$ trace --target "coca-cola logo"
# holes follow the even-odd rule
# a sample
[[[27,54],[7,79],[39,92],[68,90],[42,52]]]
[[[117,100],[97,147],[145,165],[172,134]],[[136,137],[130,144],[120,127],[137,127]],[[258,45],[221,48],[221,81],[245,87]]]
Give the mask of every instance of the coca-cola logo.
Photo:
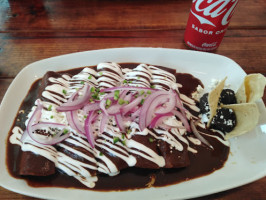
[[[228,24],[231,17],[232,17],[234,9],[236,6],[238,2],[238,0],[193,0],[193,5],[191,11],[192,14],[198,19],[201,24],[208,24],[215,27],[217,26],[210,20],[217,18],[218,17],[222,17],[221,24],[222,25],[224,26]]]

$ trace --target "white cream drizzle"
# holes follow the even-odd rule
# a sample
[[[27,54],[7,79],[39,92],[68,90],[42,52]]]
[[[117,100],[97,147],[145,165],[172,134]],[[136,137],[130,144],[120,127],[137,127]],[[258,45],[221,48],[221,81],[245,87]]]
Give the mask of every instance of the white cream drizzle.
[[[92,86],[95,87],[99,86],[98,85],[97,78],[96,80],[97,73],[94,69],[87,67],[85,67],[81,72],[75,75],[70,79],[68,85],[69,83],[68,97],[79,89],[83,87],[85,83],[87,83]]]
[[[158,129],[154,129],[156,133],[157,134],[150,133],[157,139],[162,140],[168,143],[169,145],[170,143],[170,146],[175,148],[175,149],[179,151],[183,151],[183,149],[184,149],[182,144],[169,132],[164,130]],[[178,133],[177,131],[176,133]]]
[[[216,139],[220,142],[226,146],[229,146],[230,145],[229,141],[224,140],[217,136],[204,133],[199,131],[199,133],[200,133],[209,137],[211,137]]]
[[[139,65],[131,71],[125,74],[125,80],[127,80],[127,82],[126,84],[130,86],[141,87],[150,87],[151,77],[152,75],[150,71],[148,66],[145,64],[141,64]]]
[[[153,162],[159,166],[160,167],[166,166],[165,165],[165,161],[163,157],[158,155],[158,154],[151,149],[140,143],[132,139],[127,141],[127,147],[129,148],[129,152],[133,153]],[[136,149],[138,150],[135,150]]]
[[[153,66],[149,66],[150,70],[152,74],[152,78],[151,83],[154,87],[154,88],[159,89],[169,89],[171,88],[175,90],[178,90],[179,84],[176,83],[176,77],[172,74],[166,71]]]
[[[196,145],[201,145],[201,141],[200,140],[193,137],[188,136],[187,138],[193,143]]]
[[[114,120],[110,119],[112,121],[105,127],[105,134],[103,134],[96,140],[95,144],[97,148],[92,149],[84,136],[72,129],[71,137],[67,138],[64,143],[57,144],[58,146],[83,158],[88,162],[84,163],[68,156],[64,153],[58,151],[52,146],[38,144],[27,137],[22,144],[21,139],[23,131],[20,127],[14,127],[12,131],[13,133],[10,138],[10,142],[21,146],[22,151],[29,151],[42,156],[54,162],[56,167],[60,169],[67,174],[74,177],[88,187],[94,187],[98,179],[97,176],[93,176],[87,169],[95,170],[102,173],[105,173],[111,176],[119,174],[119,170],[114,162],[104,155],[100,155],[101,153],[98,149],[102,149],[123,160],[130,167],[136,165],[137,160],[133,155],[137,155],[154,163],[160,167],[165,167],[165,162],[164,158],[148,147],[134,140],[134,135],[140,135],[145,136],[150,135],[158,140],[162,140],[166,142],[173,148],[179,151],[183,151],[184,147],[181,142],[187,144],[187,150],[193,153],[197,153],[196,149],[190,147],[190,142],[198,146],[202,143],[196,138],[186,136],[186,131],[181,122],[174,117],[169,117],[163,124],[170,125],[181,126],[178,128],[173,128],[169,131],[156,128],[152,131],[148,129],[140,131],[138,124],[133,121],[130,126],[132,132],[124,139],[125,147],[120,141],[113,145],[113,138],[118,137],[122,140],[120,131],[115,125]],[[62,123],[68,125],[65,114],[56,112],[56,107],[61,104],[67,101],[67,99],[77,88],[81,88],[83,85],[82,81],[86,82],[93,86],[103,88],[113,87],[121,84],[125,76],[125,80],[132,80],[132,86],[150,87],[150,83],[157,88],[164,89],[171,88],[178,91],[179,86],[176,82],[175,76],[161,69],[143,64],[138,65],[135,69],[122,69],[117,63],[100,63],[97,67],[97,72],[90,68],[85,68],[78,74],[71,78],[67,75],[57,78],[50,77],[48,80],[53,84],[46,87],[42,94],[48,101],[43,101],[42,103],[46,109],[42,110],[42,116],[40,121],[47,122]],[[186,105],[196,112],[199,111],[194,100],[180,93],[180,97]],[[93,157],[80,151],[71,147],[71,145],[82,148],[93,155]],[[230,145],[219,137],[206,134],[207,136],[215,138],[224,145]],[[82,123],[84,122],[84,113],[79,111],[79,118]],[[94,125],[94,133],[100,126]],[[34,106],[28,117],[30,117],[35,109]],[[63,89],[67,91],[67,95],[62,93]],[[51,106],[51,110],[46,110]]]
[[[108,88],[117,86],[123,79],[123,73],[120,65],[116,64],[118,63],[100,63],[97,65],[97,69],[98,73],[97,75],[98,79],[97,80],[100,88]]]

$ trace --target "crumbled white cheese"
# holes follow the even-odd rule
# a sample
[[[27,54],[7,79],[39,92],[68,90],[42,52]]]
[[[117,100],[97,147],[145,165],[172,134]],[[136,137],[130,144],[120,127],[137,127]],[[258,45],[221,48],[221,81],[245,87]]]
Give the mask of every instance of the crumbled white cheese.
[[[230,126],[234,125],[233,124],[231,119],[227,121],[227,125]]]
[[[192,98],[198,101],[199,101],[201,97],[203,94],[204,90],[201,85],[198,85],[195,92],[192,93]]]
[[[207,123],[209,120],[208,116],[206,115],[208,114],[202,114],[201,117],[201,122],[203,123]]]

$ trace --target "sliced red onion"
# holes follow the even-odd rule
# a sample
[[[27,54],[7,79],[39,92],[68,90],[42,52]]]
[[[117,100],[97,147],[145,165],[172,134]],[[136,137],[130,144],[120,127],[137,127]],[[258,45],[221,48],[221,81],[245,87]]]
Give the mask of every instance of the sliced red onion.
[[[103,132],[107,123],[109,115],[114,115],[117,125],[122,132],[126,131],[125,122],[125,118],[130,116],[126,113],[131,113],[129,120],[134,121],[138,115],[139,117],[139,126],[142,131],[149,125],[151,129],[162,124],[163,120],[173,115],[173,113],[178,116],[188,131],[191,132],[189,124],[184,114],[185,110],[179,97],[178,94],[172,91],[164,91],[155,89],[147,88],[126,86],[109,88],[101,90],[101,92],[112,92],[105,95],[102,100],[94,103],[88,103],[90,96],[90,87],[86,84],[83,89],[85,94],[81,97],[78,97],[78,92],[73,93],[68,102],[63,104],[56,109],[59,111],[66,111],[66,117],[71,128],[76,130],[81,133],[85,134],[91,146],[94,148],[94,138],[92,126],[99,116],[101,117],[100,126],[100,133]],[[138,93],[139,90],[151,90],[152,94],[148,95],[141,107],[140,103],[145,96],[134,97],[134,93]],[[120,90],[120,98],[125,101],[129,101],[131,103],[121,105],[116,101],[114,99],[114,90]],[[83,111],[88,114],[86,119],[84,125],[79,121],[78,114],[78,109],[82,109],[83,107]],[[110,107],[106,110],[106,102],[109,98],[112,102]],[[97,110],[101,110],[103,112],[101,115],[97,114]],[[178,107],[182,113],[178,112],[174,107]],[[171,125],[166,128],[171,128]],[[135,92],[128,92],[132,90]],[[174,110],[174,113],[170,112]],[[156,117],[154,118],[155,113]]]
[[[71,113],[71,117],[75,127],[76,127],[75,129],[80,133],[84,135],[85,135],[85,131],[83,126],[78,117],[78,111],[76,110],[74,111],[70,111]]]
[[[33,140],[38,143],[45,145],[54,145],[61,142],[62,141],[69,137],[70,133],[71,132],[67,129],[69,128],[63,124],[53,123],[44,122],[40,122],[40,123],[35,124],[30,128],[30,132],[28,132],[28,133]],[[55,130],[60,131],[56,133],[48,136],[45,136],[41,135],[38,137],[37,138],[35,134],[32,134],[37,130],[41,130],[45,129],[49,131],[50,133]],[[66,130],[68,131],[65,135],[64,132]]]
[[[84,106],[83,110],[86,114],[87,113],[94,110],[99,110],[100,108],[100,103],[98,102],[94,103],[90,103]]]
[[[130,93],[126,95],[124,99],[124,101],[126,101],[131,102],[133,95],[134,94]]]
[[[85,121],[84,130],[85,128],[85,134],[89,143],[90,143],[91,147],[93,148],[95,147],[94,134],[93,136],[92,122],[94,115],[95,111],[90,111]]]
[[[139,111],[140,106],[135,106],[137,107],[131,108],[133,109],[129,111],[132,112],[133,112],[133,113],[137,111],[138,109]]]
[[[119,104],[116,104],[111,106],[106,110],[109,116],[110,115],[114,115],[120,113],[120,108],[123,106]]]
[[[139,126],[141,130],[144,130],[146,127],[146,118],[148,114],[148,110],[152,101],[161,94],[165,94],[165,91],[161,92],[163,91],[158,91],[159,92],[154,92],[154,93],[148,96],[144,102],[143,107],[142,105],[139,117]]]
[[[107,99],[114,100],[114,93],[109,93],[105,95],[103,99]]]
[[[125,127],[124,121],[121,114],[116,114],[115,117],[116,123],[119,128],[121,132],[125,132],[126,128]]]
[[[162,114],[171,112],[175,107],[176,106],[177,98],[175,94],[176,93],[170,93],[169,98],[168,96],[169,101],[165,103],[165,105],[158,108],[155,113],[158,114]]]
[[[132,122],[131,117],[129,116],[123,116],[123,121],[126,122]]]
[[[105,109],[107,98],[103,98],[105,99],[101,100],[99,106],[103,112],[107,115],[108,115],[106,108]]]
[[[36,142],[45,145],[52,145],[60,142],[67,138],[69,135],[69,133],[67,134],[62,135],[64,130],[67,129],[68,131],[68,129],[65,125],[61,124],[45,122],[38,123],[41,117],[41,112],[43,107],[40,102],[41,101],[37,100],[37,107],[33,113],[28,123],[27,128],[27,134]],[[61,129],[61,131],[53,136],[54,137],[48,136],[42,136],[42,138],[38,138],[32,133],[39,129],[49,129],[47,128],[57,129]],[[50,132],[52,131],[51,129]]]
[[[138,97],[128,104],[123,106],[121,109],[121,113],[125,114],[132,110],[133,109],[138,106],[143,98],[144,97],[140,96]]]
[[[81,88],[79,89],[73,93],[72,94],[68,100],[68,102],[72,102],[73,101],[79,96],[79,91],[83,88]]]
[[[90,87],[88,84],[86,84],[83,89],[84,90],[83,95],[84,96],[81,96],[75,100],[70,100],[74,98],[70,98],[66,103],[64,103],[60,106],[55,109],[59,112],[66,111],[71,111],[79,109],[86,105],[91,96]],[[71,96],[72,97],[74,94]]]
[[[66,113],[66,117],[69,125],[72,129],[77,131],[82,134],[85,135],[85,131],[82,124],[81,123],[78,118],[78,111],[69,111],[67,112]]]
[[[71,113],[71,111],[65,112],[66,114],[66,118],[69,125],[73,130],[76,130],[77,129],[73,120]]]
[[[101,115],[98,113],[94,112],[93,118],[92,119],[92,123],[95,123],[98,118],[102,116],[103,115]]]
[[[127,86],[123,86],[119,87],[115,87],[103,89],[99,92],[108,92],[118,90],[122,91],[120,90],[129,90],[127,91],[132,90],[137,90],[137,91],[141,90],[145,90],[158,91],[158,89],[149,88],[145,87],[141,87]]]
[[[149,128],[154,128],[161,124],[162,124],[163,121],[168,118],[174,115],[172,114],[174,113],[166,113],[164,114],[159,114],[155,116],[157,117],[154,117],[149,126]]]
[[[141,108],[138,108],[135,112],[131,114],[131,120],[134,121],[140,114]]]
[[[125,91],[124,89],[121,93],[119,98],[124,99],[127,93],[126,89]]]
[[[156,107],[157,107],[162,104],[166,102],[164,101],[167,101],[167,96],[168,98],[169,93],[165,91],[160,91],[156,92],[147,97],[147,99],[145,100],[140,113],[139,120],[139,125],[141,130],[143,131],[151,122],[154,116],[153,116],[155,112]]]
[[[99,129],[100,133],[101,135],[104,131],[107,124],[109,117],[108,119],[108,115],[104,114],[103,114],[101,119],[100,126],[100,131]]]
[[[190,125],[192,130],[194,134],[199,140],[210,148],[213,149],[213,146],[202,136],[200,134],[196,128],[196,127],[193,122],[193,120],[190,120]]]
[[[185,116],[180,112],[176,110],[173,110],[172,113],[179,118],[184,125],[187,131],[190,132],[191,132],[191,129],[188,121],[186,117],[187,116]]]
[[[181,100],[178,93],[176,91],[176,101],[177,99],[176,104],[177,108],[179,108],[183,115],[186,116],[186,109],[185,109]]]

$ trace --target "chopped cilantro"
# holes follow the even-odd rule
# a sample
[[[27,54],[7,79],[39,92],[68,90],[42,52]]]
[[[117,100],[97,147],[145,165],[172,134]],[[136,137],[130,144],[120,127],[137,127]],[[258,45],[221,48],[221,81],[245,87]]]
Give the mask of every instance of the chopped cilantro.
[[[85,120],[87,117],[85,114],[84,116]]]
[[[138,93],[141,95],[143,95],[145,93],[144,90],[142,90]]]
[[[145,100],[143,98],[140,103],[142,105],[143,105]]]
[[[63,132],[63,134],[67,134],[69,131],[66,129],[64,129]]]
[[[79,83],[83,84],[86,82],[82,81]]]
[[[125,135],[123,133],[122,135],[122,139],[125,139]]]
[[[126,141],[124,140],[121,141],[121,142],[123,145],[124,147],[126,145]]]
[[[129,104],[129,101],[125,101],[126,104]]]
[[[131,129],[128,129],[127,132],[127,134],[130,134],[131,133]]]
[[[117,100],[119,99],[120,91],[119,90],[115,90],[114,93],[114,99]]]
[[[92,75],[91,75],[87,78],[90,79],[92,78]]]
[[[99,72],[99,75],[102,76],[104,74],[101,72]]]
[[[148,89],[147,94],[151,94],[151,91],[149,90]]]
[[[103,153],[101,152],[98,154],[101,156],[103,156]]]
[[[127,80],[124,80],[123,83],[126,83],[124,84],[128,83]]]
[[[149,142],[152,142],[150,143],[154,142],[154,139],[150,137],[149,140]]]
[[[98,93],[93,93],[92,98],[98,100],[100,99]]]
[[[115,137],[114,136],[113,141],[114,144],[118,142],[119,141],[119,137]]]
[[[52,115],[49,117],[52,119],[55,117]]]
[[[126,102],[124,100],[120,98],[118,101],[119,104],[122,105]]]
[[[98,94],[102,95],[105,95],[105,92],[101,92]]]
[[[52,109],[52,105],[49,105],[48,110],[49,111],[53,110]]]
[[[100,110],[97,111],[98,115],[99,114],[103,112]]]
[[[93,92],[95,92],[95,87],[91,87],[90,91]]]
[[[110,101],[112,100],[108,99],[106,101],[106,106],[110,106],[112,102]]]
[[[137,77],[137,79],[140,79],[140,77]]]
[[[64,89],[62,90],[63,94],[65,94],[66,96],[67,92],[65,89]]]
[[[154,89],[156,87],[153,85],[151,85],[151,88]]]

